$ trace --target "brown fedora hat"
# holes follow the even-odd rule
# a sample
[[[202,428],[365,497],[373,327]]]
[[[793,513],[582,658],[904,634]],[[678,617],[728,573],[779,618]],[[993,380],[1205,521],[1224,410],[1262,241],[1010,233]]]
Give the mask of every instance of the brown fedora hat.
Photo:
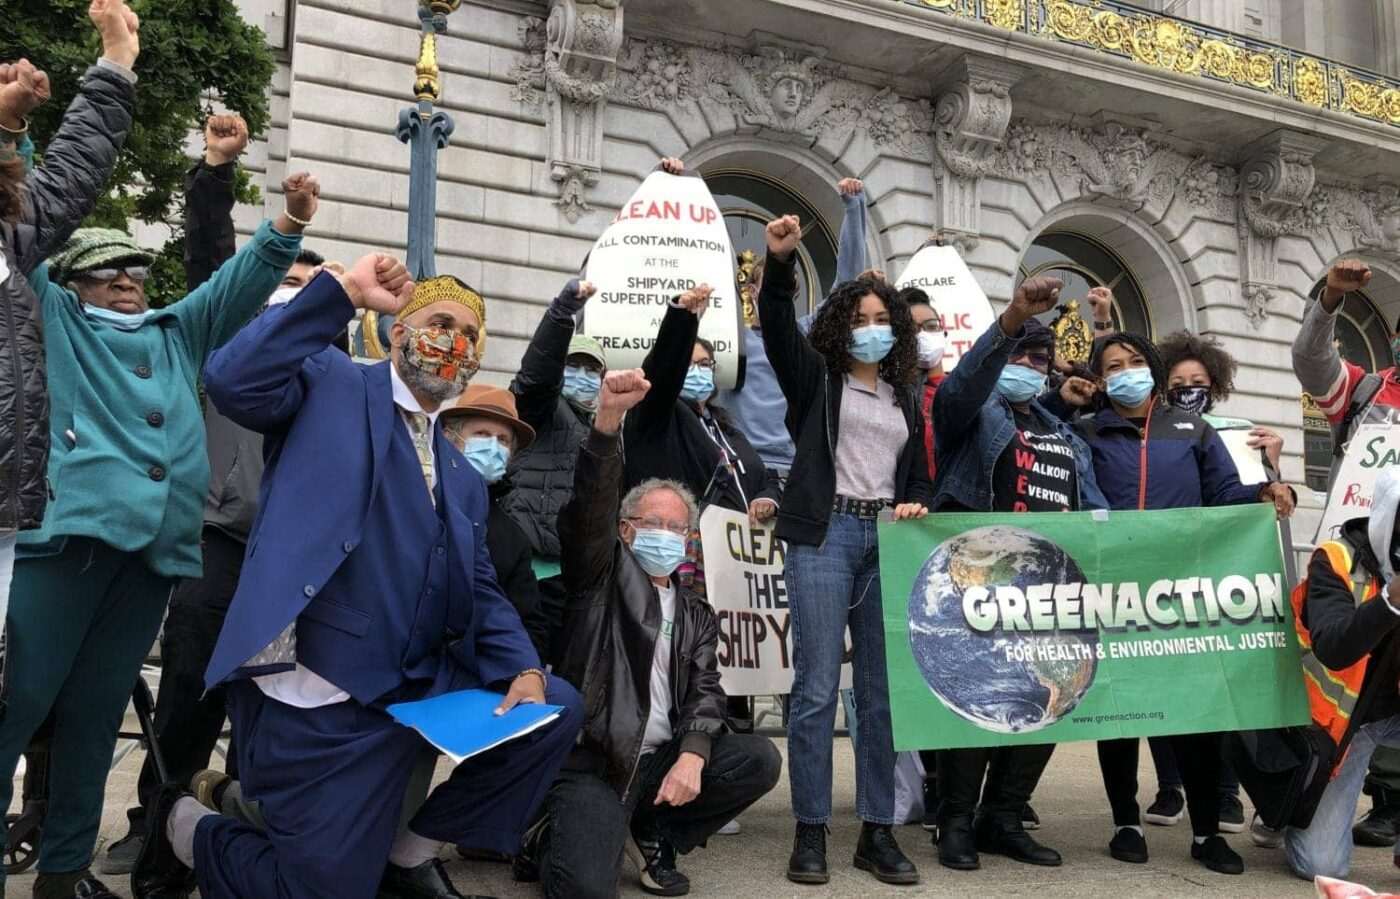
[[[534,429],[518,417],[514,395],[509,390],[487,385],[472,384],[458,397],[454,404],[443,411],[443,418],[456,418],[478,416],[493,418],[510,426],[515,431],[516,443],[513,454],[518,454],[532,443],[536,436]]]

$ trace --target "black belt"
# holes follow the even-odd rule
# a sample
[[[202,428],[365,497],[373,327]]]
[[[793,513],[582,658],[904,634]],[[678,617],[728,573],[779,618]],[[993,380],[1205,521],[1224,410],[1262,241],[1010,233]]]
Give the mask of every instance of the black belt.
[[[834,512],[838,514],[847,514],[862,519],[876,520],[884,509],[892,505],[891,501],[881,500],[858,499],[837,495],[834,502]]]

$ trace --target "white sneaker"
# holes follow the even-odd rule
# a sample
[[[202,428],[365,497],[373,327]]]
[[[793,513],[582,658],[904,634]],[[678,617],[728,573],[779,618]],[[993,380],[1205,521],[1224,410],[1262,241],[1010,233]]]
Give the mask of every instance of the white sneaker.
[[[717,831],[718,835],[730,836],[742,833],[742,826],[738,818],[731,820]]]
[[[1249,830],[1251,839],[1257,847],[1269,849],[1276,849],[1281,847],[1284,839],[1282,831],[1267,827],[1262,821],[1257,811],[1252,818]]]

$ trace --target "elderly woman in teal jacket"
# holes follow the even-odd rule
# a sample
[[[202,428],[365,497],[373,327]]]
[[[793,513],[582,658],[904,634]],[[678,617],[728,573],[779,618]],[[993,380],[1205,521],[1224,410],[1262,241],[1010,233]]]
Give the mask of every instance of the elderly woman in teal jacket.
[[[41,528],[20,534],[9,612],[9,698],[0,732],[0,807],[9,803],[16,761],[47,716],[53,715],[50,798],[39,865],[40,874],[82,876],[93,851],[116,734],[141,663],[155,640],[169,595],[178,579],[201,575],[200,530],[209,469],[197,383],[207,357],[261,310],[299,252],[301,231],[315,212],[319,187],[314,177],[299,173],[283,183],[286,212],[274,223],[265,223],[212,278],[175,305],[149,309],[144,288],[153,257],[126,234],[108,229],[82,229],[30,279],[41,300],[51,400],[49,480],[53,496]]]

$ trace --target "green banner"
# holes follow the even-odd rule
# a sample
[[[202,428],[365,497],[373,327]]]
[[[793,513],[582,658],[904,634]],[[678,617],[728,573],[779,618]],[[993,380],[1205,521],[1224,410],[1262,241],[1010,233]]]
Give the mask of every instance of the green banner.
[[[1254,729],[1307,723],[1309,716],[1273,506],[1254,505],[1144,512],[1016,514],[936,514],[915,522],[881,523],[879,536],[892,715],[897,750],[977,747]]]

